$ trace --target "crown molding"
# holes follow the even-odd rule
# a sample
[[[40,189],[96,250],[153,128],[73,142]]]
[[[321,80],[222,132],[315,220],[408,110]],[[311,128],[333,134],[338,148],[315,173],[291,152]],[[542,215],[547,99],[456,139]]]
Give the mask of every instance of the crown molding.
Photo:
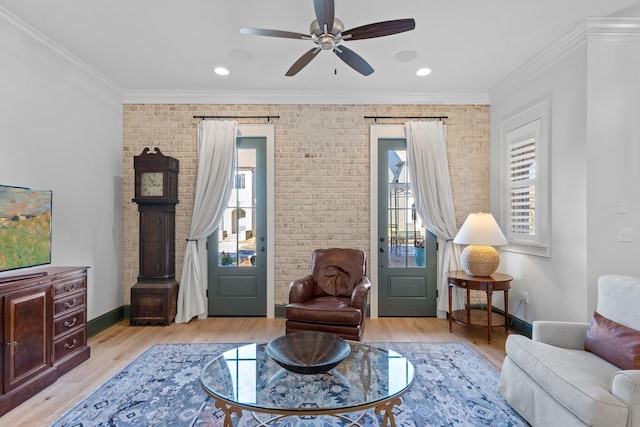
[[[586,27],[587,25],[587,37],[589,41],[619,41],[640,40],[640,18],[621,17],[619,18],[587,18]]]
[[[330,104],[337,105],[360,104],[396,104],[429,105],[435,104],[450,105],[463,105],[472,104],[489,105],[489,99],[487,93],[432,93],[428,92],[394,93],[345,93],[321,91],[315,92],[292,91],[288,92],[278,91],[253,91],[249,92],[229,91],[157,91],[133,90],[124,92],[123,103],[128,104]]]
[[[41,33],[16,16],[4,9],[0,7],[0,29],[12,35],[26,45],[27,45],[39,52],[51,60],[77,76],[87,83],[112,99],[121,103],[123,95],[123,88],[111,80]]]
[[[573,51],[586,43],[586,24],[581,24],[531,58],[495,85],[489,89],[489,98],[491,102],[494,102],[528,81]]]
[[[619,41],[640,40],[640,18],[614,17],[606,17],[602,18],[588,18],[582,23],[571,30],[564,36],[560,38],[527,61],[495,85],[489,89],[488,95],[490,102],[494,102],[528,81],[581,46],[586,45],[588,41]]]

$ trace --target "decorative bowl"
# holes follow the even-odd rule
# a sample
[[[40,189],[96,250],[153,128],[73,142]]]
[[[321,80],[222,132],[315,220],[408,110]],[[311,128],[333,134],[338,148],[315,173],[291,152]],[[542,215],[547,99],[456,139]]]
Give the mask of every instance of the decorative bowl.
[[[269,342],[266,347],[266,353],[278,364],[289,371],[302,374],[314,374],[325,373],[334,368],[349,355],[351,350],[350,345],[343,339],[331,333],[311,332],[299,332],[282,336]]]

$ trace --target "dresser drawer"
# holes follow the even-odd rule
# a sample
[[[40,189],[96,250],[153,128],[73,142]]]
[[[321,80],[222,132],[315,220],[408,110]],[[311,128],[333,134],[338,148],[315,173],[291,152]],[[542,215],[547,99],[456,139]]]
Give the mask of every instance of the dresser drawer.
[[[86,307],[86,292],[77,292],[66,297],[62,297],[54,300],[54,318],[62,314],[82,308]]]
[[[81,290],[86,289],[86,276],[82,277],[73,277],[54,283],[52,287],[52,294],[54,299],[56,298],[63,297],[68,294]]]
[[[60,339],[54,340],[53,353],[53,359],[54,363],[64,358],[85,347],[86,343],[86,330],[83,328]]]
[[[63,335],[72,330],[82,327],[84,328],[86,323],[86,309],[82,309],[77,311],[69,313],[54,320],[54,339],[58,338],[59,336]]]

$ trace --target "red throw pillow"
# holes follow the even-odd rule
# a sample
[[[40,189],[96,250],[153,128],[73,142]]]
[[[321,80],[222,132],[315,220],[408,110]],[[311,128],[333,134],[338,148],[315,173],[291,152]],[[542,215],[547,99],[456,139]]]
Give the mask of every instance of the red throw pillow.
[[[589,351],[599,356],[622,369],[640,369],[640,331],[635,330],[608,319],[594,311],[594,316],[588,329],[584,345],[585,350]]]

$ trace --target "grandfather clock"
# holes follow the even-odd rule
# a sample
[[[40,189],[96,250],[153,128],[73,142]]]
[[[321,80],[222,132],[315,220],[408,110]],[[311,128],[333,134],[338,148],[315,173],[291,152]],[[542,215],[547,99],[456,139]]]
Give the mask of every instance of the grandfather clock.
[[[178,202],[178,183],[179,163],[177,159],[163,155],[157,147],[152,153],[147,146],[140,155],[134,157],[135,183],[135,197],[132,201],[138,203],[139,221],[139,271],[138,280],[131,290],[131,306],[130,325],[149,324],[169,325],[175,319],[177,304],[177,291],[178,285],[175,279],[175,206]]]

